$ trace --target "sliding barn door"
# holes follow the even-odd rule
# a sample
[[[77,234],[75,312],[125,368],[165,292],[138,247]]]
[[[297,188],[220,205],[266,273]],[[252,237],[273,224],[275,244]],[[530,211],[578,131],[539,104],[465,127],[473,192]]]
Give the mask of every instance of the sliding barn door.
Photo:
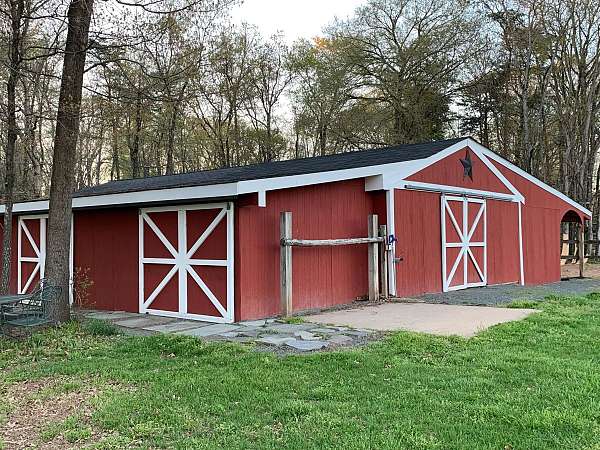
[[[166,316],[220,322],[232,322],[234,318],[233,305],[233,205],[229,203],[203,205],[149,208],[140,210],[140,254],[139,269],[140,291],[140,312]]]
[[[19,216],[18,221],[18,232],[17,285],[17,289],[19,294],[32,292],[38,285],[44,275],[44,271],[46,251],[46,238],[47,216],[42,215],[38,216]]]
[[[482,199],[441,195],[441,202],[442,267],[443,285],[444,292],[454,290],[486,285],[487,279],[486,218],[486,201]]]

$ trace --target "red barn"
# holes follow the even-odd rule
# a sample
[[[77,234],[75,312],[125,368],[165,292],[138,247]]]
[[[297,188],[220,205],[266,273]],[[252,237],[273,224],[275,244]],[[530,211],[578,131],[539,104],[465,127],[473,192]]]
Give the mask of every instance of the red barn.
[[[396,239],[388,270],[390,292],[398,297],[504,283],[538,284],[560,280],[560,222],[590,220],[590,211],[468,137],[435,142],[167,176],[115,181],[76,192],[73,202],[72,267],[84,269],[93,282],[89,294],[90,306],[101,309],[129,311],[226,323],[280,314],[280,218],[281,211],[293,212],[293,237],[312,239],[364,237],[367,232],[367,215],[375,213]],[[367,294],[367,247],[359,246],[301,248],[293,254],[293,310],[321,308],[350,302]],[[44,272],[47,200],[15,204],[12,289],[17,292],[29,291]]]

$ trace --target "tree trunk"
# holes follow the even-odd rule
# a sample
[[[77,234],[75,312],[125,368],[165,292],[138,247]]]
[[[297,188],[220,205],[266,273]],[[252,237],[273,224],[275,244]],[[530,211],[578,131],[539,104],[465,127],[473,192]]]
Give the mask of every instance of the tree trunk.
[[[74,179],[75,158],[79,129],[83,79],[88,43],[89,30],[94,0],[71,0],[68,12],[68,27],[58,107],[56,130],[54,141],[53,159],[50,194],[45,278],[48,282],[61,287],[62,291],[57,303],[53,305],[50,312],[52,321],[56,323],[67,321],[70,317],[69,293],[70,275],[69,264],[72,209],[72,198]]]
[[[174,172],[174,144],[176,123],[177,113],[177,107],[174,102],[171,106],[171,113],[169,119],[169,124],[167,132],[167,148],[166,175],[172,175]]]
[[[142,105],[141,92],[138,90],[136,98],[135,121],[135,130],[134,135],[133,142],[130,148],[130,155],[132,178],[139,178],[140,174],[139,154],[140,140],[140,136],[142,124]]]
[[[2,254],[2,273],[0,285],[0,292],[4,294],[8,293],[10,282],[10,276],[12,245],[12,227],[15,175],[14,164],[16,144],[18,133],[16,118],[16,90],[21,60],[20,50],[21,46],[21,25],[24,7],[24,0],[11,0],[10,4],[11,22],[11,34],[8,52],[9,66],[9,76],[7,82],[7,133],[5,171],[5,205]]]

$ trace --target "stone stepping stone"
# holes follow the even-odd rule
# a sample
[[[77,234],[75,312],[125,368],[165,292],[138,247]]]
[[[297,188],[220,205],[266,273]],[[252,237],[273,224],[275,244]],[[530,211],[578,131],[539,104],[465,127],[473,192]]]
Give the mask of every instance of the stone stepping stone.
[[[351,336],[362,337],[364,337],[373,332],[369,331],[357,330],[350,330],[348,331],[344,331],[343,334]]]
[[[300,351],[304,352],[317,350],[328,347],[328,343],[321,341],[308,341],[293,339],[285,343],[285,345]]]
[[[262,327],[266,325],[267,321],[266,319],[261,319],[263,320],[259,320],[247,321],[239,322],[238,324],[242,326],[255,327]]]
[[[332,335],[328,340],[328,342],[333,343],[331,344],[341,345],[349,343],[353,341],[353,338],[345,335]]]
[[[201,322],[183,321],[178,321],[174,322],[165,324],[148,326],[142,328],[145,330],[158,332],[165,333],[173,333],[194,328],[198,328],[200,326],[205,326]],[[210,325],[207,322],[206,325]]]
[[[256,342],[268,345],[276,346],[278,347],[291,341],[295,341],[296,339],[290,336],[286,335],[272,335],[270,336],[266,336],[256,340]]]
[[[237,331],[230,331],[228,332],[220,333],[217,335],[223,337],[228,338],[235,338],[239,336],[241,334]]]
[[[321,340],[321,336],[317,336],[310,332],[301,330],[294,333],[294,336],[303,340],[308,341],[312,341]]]
[[[265,327],[265,332],[286,333],[293,333],[297,331],[305,330],[311,327],[313,325],[305,324],[294,324],[280,323],[282,324],[276,323],[278,324],[270,324]]]
[[[222,333],[229,332],[236,330],[240,328],[238,325],[224,324],[212,324],[214,325],[203,326],[179,332],[176,334],[198,337],[206,337],[211,336],[218,335]]]
[[[122,312],[110,312],[98,312],[86,313],[85,316],[86,318],[102,320],[117,320],[122,319],[139,317],[140,315],[138,313]]]
[[[251,337],[256,338],[256,337],[265,332],[261,329],[251,329],[253,328],[246,329],[242,328],[238,330],[238,331],[241,336]]]
[[[171,318],[160,317],[156,316],[141,315],[143,316],[137,315],[139,317],[116,321],[115,325],[122,327],[131,328],[143,328],[151,326],[161,325],[169,323],[175,320]]]
[[[310,330],[310,332],[314,333],[323,334],[335,334],[339,333],[339,331],[335,329],[329,328],[315,328]]]

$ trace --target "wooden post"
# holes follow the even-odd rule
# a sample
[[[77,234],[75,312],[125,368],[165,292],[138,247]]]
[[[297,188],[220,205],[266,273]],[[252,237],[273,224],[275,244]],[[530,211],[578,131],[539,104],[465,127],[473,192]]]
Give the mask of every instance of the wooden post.
[[[281,212],[280,217],[280,235],[281,239],[280,262],[280,284],[281,306],[281,312],[284,317],[289,317],[292,313],[292,246],[285,243],[285,240],[292,238],[292,212]]]
[[[379,279],[378,275],[379,271],[378,256],[378,242],[368,244],[368,274],[369,296],[369,301],[375,301],[379,300]],[[369,215],[368,220],[368,237],[373,238],[378,236],[378,215]]]
[[[584,276],[585,252],[584,228],[584,221],[578,227],[578,245],[579,267],[580,277],[583,278]]]
[[[380,265],[381,287],[381,294],[384,299],[387,299],[389,296],[388,283],[388,274],[387,247],[387,226],[382,224],[379,228],[379,236],[383,238],[384,240],[379,247],[380,247],[381,251]]]

